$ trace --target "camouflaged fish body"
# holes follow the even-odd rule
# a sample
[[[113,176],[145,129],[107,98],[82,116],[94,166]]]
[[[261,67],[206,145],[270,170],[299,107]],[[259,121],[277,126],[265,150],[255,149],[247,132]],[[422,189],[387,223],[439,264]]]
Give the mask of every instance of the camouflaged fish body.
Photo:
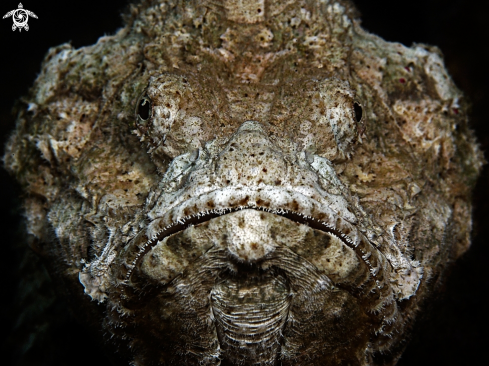
[[[77,50],[66,44],[50,50],[7,147],[5,164],[26,190],[25,206],[29,232],[36,240],[33,248],[51,264],[52,273],[74,299],[79,312],[87,313],[107,331],[128,362],[135,365],[394,365],[405,347],[404,342],[420,306],[436,286],[449,264],[470,246],[471,214],[470,193],[483,160],[467,123],[466,103],[446,72],[438,49],[420,44],[411,48],[385,41],[361,29],[354,7],[346,1],[249,1],[227,0],[220,2],[148,2],[132,7],[126,26],[115,35],[101,38],[95,45]]]

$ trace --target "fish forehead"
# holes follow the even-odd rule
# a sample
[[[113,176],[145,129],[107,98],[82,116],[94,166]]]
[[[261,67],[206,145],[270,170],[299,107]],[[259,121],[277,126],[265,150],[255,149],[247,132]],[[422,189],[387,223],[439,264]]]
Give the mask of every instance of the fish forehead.
[[[5,164],[23,185],[28,232],[41,244],[34,249],[44,257],[68,294],[77,294],[76,310],[93,316],[97,324],[130,349],[124,357],[135,364],[254,364],[393,364],[400,355],[409,324],[449,264],[469,247],[471,224],[471,191],[483,160],[467,121],[467,104],[445,70],[439,49],[422,45],[409,47],[387,42],[362,30],[350,1],[230,1],[144,2],[132,7],[125,27],[113,36],[103,37],[95,45],[76,50],[66,44],[50,50],[6,148]]]
[[[225,1],[220,3],[210,2],[199,3],[183,2],[177,7],[159,5],[142,10],[138,15],[136,23],[142,31],[149,32],[157,41],[153,46],[171,44],[174,48],[170,52],[174,58],[179,56],[179,52],[171,52],[177,49],[188,58],[192,54],[196,55],[196,50],[208,48],[211,52],[217,49],[221,60],[228,62],[239,61],[255,57],[255,60],[272,57],[277,53],[293,53],[298,47],[319,52],[315,57],[328,55],[322,52],[336,53],[336,59],[349,48],[352,40],[352,18],[356,13],[351,4],[347,2],[310,2],[302,1],[285,3],[275,2],[243,2]],[[255,15],[248,9],[255,4],[258,8]],[[252,17],[246,22],[247,14]],[[242,16],[234,16],[241,12]]]
[[[355,12],[350,3],[321,3],[291,2],[284,4],[273,2],[260,3],[224,2],[218,6],[213,3],[198,5],[187,1],[174,9],[157,6],[141,11],[136,22],[138,31],[148,32],[154,41],[146,45],[144,51],[147,58],[157,65],[154,76],[149,80],[150,90],[154,95],[164,87],[173,87],[157,73],[183,74],[189,82],[198,104],[207,106],[205,112],[215,123],[206,124],[207,132],[220,132],[224,136],[229,136],[245,120],[268,122],[273,134],[282,135],[296,126],[297,121],[289,121],[291,126],[283,127],[284,121],[294,119],[294,115],[308,107],[305,100],[320,91],[314,84],[326,78],[338,79],[338,85],[330,85],[330,90],[337,89],[342,93],[354,93],[339,82],[348,84],[350,80],[350,58],[353,36],[353,21],[350,17]],[[243,21],[252,8],[257,10],[258,17],[252,21]],[[156,18],[161,19],[154,25]],[[243,16],[232,16],[239,13]]]

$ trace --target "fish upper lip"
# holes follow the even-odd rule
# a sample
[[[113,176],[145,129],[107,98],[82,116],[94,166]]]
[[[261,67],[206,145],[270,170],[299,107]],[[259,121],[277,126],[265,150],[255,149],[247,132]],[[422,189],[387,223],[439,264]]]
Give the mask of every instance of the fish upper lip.
[[[331,229],[337,229],[346,235],[346,240],[355,244],[356,240],[354,233],[357,223],[355,215],[351,213],[345,203],[333,195],[321,197],[318,191],[316,196],[310,192],[315,188],[310,187],[311,191],[303,187],[271,186],[267,185],[252,187],[239,185],[220,187],[197,194],[166,208],[163,203],[157,203],[147,215],[152,219],[146,227],[146,235],[150,238],[154,238],[163,230],[179,222],[183,222],[194,216],[198,216],[210,212],[215,212],[220,216],[230,209],[257,208],[279,214],[290,211],[296,212],[297,214],[324,222]]]

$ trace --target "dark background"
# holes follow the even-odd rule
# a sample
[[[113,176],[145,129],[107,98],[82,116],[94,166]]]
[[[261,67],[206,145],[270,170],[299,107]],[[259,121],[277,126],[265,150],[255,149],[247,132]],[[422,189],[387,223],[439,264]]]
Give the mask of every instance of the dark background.
[[[362,13],[363,27],[389,41],[396,41],[409,46],[414,42],[439,46],[443,52],[447,68],[457,84],[472,102],[471,122],[483,150],[489,152],[489,12],[485,1],[465,0],[413,0],[409,1],[375,0],[357,0],[356,4]],[[486,166],[476,188],[474,200],[475,227],[472,248],[455,265],[442,291],[430,306],[430,311],[420,318],[415,328],[414,337],[398,365],[468,365],[487,364],[485,353],[489,340],[489,329],[487,297],[489,290],[487,270],[489,266],[489,247],[484,230],[489,224],[489,172]],[[11,112],[14,102],[27,92],[40,69],[41,62],[49,47],[72,41],[72,46],[79,47],[93,44],[103,34],[113,34],[122,24],[120,14],[128,2],[124,0],[118,2],[89,0],[65,2],[55,1],[24,0],[24,8],[33,11],[40,19],[29,19],[30,31],[12,32],[12,18],[0,20],[0,141],[2,150],[9,132],[13,129],[15,119]],[[20,362],[8,361],[18,357],[20,344],[27,341],[12,330],[23,331],[16,314],[25,301],[18,295],[17,288],[24,283],[20,278],[17,269],[22,258],[20,244],[22,233],[18,228],[21,217],[19,189],[4,170],[0,169],[1,238],[0,271],[1,286],[0,335],[4,349],[1,353],[2,362],[18,365],[106,365],[107,361],[88,333],[82,330],[63,310],[63,302],[50,304],[49,316],[55,319],[51,326],[57,335],[44,337],[40,345],[31,346],[35,355]],[[19,0],[3,0],[0,6],[0,15],[17,8]],[[50,294],[51,288],[45,288],[41,292]]]

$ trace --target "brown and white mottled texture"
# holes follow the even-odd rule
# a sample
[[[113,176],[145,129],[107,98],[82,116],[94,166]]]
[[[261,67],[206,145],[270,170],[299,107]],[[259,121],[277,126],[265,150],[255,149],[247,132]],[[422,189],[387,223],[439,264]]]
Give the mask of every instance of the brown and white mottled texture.
[[[467,103],[446,72],[439,50],[419,44],[411,48],[385,41],[362,30],[353,5],[345,1],[305,1],[227,0],[219,2],[149,1],[133,7],[126,26],[113,36],[101,38],[96,45],[75,50],[67,44],[50,50],[6,148],[5,164],[24,187],[26,217],[35,250],[49,262],[52,273],[80,314],[84,313],[107,332],[127,362],[136,365],[393,365],[399,357],[416,314],[442,278],[447,266],[469,248],[471,225],[471,191],[483,161],[467,122]]]

